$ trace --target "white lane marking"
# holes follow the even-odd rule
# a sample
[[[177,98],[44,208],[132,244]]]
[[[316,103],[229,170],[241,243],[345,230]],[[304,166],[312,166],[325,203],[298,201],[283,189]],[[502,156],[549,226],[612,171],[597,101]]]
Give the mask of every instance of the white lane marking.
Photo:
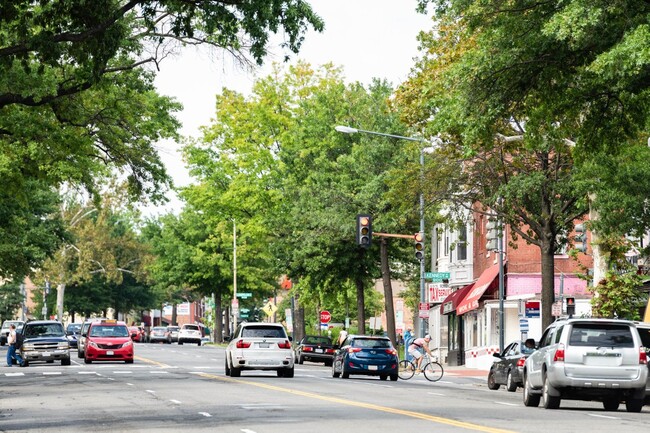
[[[94,371],[79,371],[78,374],[83,375],[87,375],[98,374]]]
[[[155,391],[153,390],[146,390],[146,392],[153,394],[155,394]]]
[[[514,403],[503,402],[495,401],[496,405],[497,404],[508,406],[520,406],[520,404]]]
[[[171,399],[170,402],[177,404],[181,404],[181,401],[173,399]]]
[[[5,373],[5,376],[10,377],[20,376],[24,376],[26,374],[22,373]]]
[[[59,372],[42,372],[43,375],[60,375],[63,373]]]
[[[444,396],[446,395],[442,393],[428,392],[427,394],[438,396]]]
[[[205,417],[211,417],[212,415],[206,412],[198,412],[198,414],[203,415]]]
[[[170,374],[168,373],[170,372],[166,371],[153,370],[148,373],[152,374]]]
[[[619,420],[621,419],[620,417],[608,416],[604,415],[594,414],[589,413],[588,415],[594,417],[603,418],[608,419]]]
[[[134,372],[126,370],[128,371],[113,371],[114,374],[134,374],[132,373]]]
[[[253,430],[247,429],[241,429],[240,431],[244,433],[257,433]]]
[[[134,384],[130,383],[125,383],[129,386],[134,386]]]

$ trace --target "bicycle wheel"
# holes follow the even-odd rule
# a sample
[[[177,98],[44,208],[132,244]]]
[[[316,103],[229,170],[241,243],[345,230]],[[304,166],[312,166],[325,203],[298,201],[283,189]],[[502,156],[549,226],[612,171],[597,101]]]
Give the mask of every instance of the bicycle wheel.
[[[406,360],[401,360],[398,365],[398,375],[400,379],[407,380],[414,376],[415,371],[415,367],[414,366],[410,361]]]
[[[428,380],[433,382],[437,381],[441,379],[444,373],[443,367],[439,363],[435,362],[430,362],[425,365],[424,370],[424,375]]]

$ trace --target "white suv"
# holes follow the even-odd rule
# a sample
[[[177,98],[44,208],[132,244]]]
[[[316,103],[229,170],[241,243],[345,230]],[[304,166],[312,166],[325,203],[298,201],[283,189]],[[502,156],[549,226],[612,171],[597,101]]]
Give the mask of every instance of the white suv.
[[[287,335],[285,328],[281,324],[271,323],[241,323],[226,348],[225,371],[226,376],[240,377],[242,370],[275,370],[278,377],[285,377],[290,378],[294,376],[294,354],[290,339]]]
[[[556,321],[547,328],[541,338],[539,348],[528,357],[524,365],[524,388],[523,397],[525,406],[538,406],[541,399],[545,408],[550,409],[558,408],[562,399],[602,401],[605,410],[616,411],[623,400],[628,412],[639,412],[643,408],[648,374],[647,357],[634,322],[614,319],[568,319]]]
[[[191,324],[183,324],[178,333],[178,344],[181,345],[184,343],[195,343],[199,346],[201,346],[202,338],[203,337],[201,327],[197,325]]]

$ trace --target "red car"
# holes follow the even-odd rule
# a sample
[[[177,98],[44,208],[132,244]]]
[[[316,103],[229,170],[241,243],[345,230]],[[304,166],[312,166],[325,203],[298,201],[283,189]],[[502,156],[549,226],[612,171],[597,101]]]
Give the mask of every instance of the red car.
[[[89,364],[95,361],[123,361],[126,363],[133,363],[134,355],[133,342],[131,338],[131,334],[125,323],[113,320],[102,320],[91,324],[87,332],[85,354],[85,363]]]
[[[131,326],[127,328],[129,332],[133,341],[138,342],[145,342],[145,332],[143,328],[138,326]]]

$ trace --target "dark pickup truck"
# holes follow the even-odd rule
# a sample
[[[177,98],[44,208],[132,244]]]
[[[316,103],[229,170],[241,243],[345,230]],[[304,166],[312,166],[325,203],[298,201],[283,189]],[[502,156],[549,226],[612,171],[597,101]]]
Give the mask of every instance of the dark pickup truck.
[[[335,351],[331,338],[324,336],[305,336],[298,344],[295,351],[295,359],[297,363],[302,364],[305,360],[313,362],[323,362],[327,366],[331,367]]]

